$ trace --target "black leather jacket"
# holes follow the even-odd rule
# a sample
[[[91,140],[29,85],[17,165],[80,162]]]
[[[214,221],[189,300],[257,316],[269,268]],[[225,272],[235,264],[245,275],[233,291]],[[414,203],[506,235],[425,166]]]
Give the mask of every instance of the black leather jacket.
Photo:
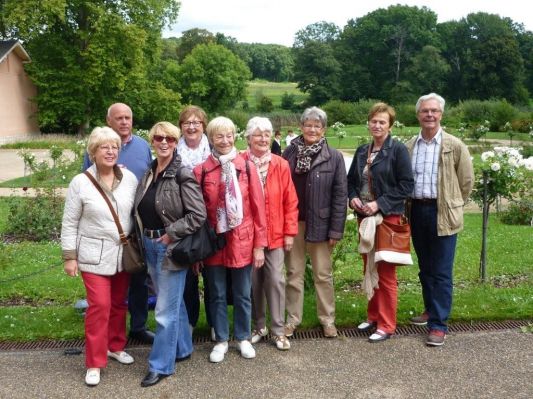
[[[372,181],[372,189],[380,210],[383,215],[397,214],[405,214],[405,200],[412,194],[414,187],[414,182],[411,161],[408,151],[405,145],[395,140],[389,135],[386,139],[380,151],[374,160],[370,168]],[[369,144],[365,144],[357,148],[347,177],[348,183],[348,195],[349,203],[354,198],[359,198],[362,184],[362,173],[367,161]]]

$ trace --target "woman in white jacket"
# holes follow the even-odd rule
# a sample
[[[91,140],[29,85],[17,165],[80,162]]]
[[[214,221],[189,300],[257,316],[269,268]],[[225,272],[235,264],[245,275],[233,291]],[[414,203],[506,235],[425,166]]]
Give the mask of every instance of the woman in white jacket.
[[[76,277],[80,271],[86,288],[88,307],[85,317],[86,361],[87,372],[85,380],[87,385],[97,385],[100,380],[100,369],[106,367],[108,356],[124,364],[131,364],[135,360],[123,350],[127,342],[126,333],[126,316],[127,310],[126,299],[130,276],[124,271],[121,263],[122,251],[118,230],[106,201],[86,175],[82,173],[74,177],[68,188],[62,224],[61,241],[65,272],[70,276]],[[96,127],[89,136],[87,152],[93,164],[87,171],[94,177],[110,200],[118,216],[125,234],[129,234],[133,226],[131,214],[137,182],[135,175],[131,172],[116,165],[121,142],[117,133],[108,127]]]

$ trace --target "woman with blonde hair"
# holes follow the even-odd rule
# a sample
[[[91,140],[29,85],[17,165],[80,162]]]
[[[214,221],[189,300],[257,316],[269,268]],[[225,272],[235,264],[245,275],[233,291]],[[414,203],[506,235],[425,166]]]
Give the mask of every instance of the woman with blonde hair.
[[[142,179],[137,189],[134,206],[136,225],[142,244],[149,273],[154,284],[157,295],[157,302],[155,310],[156,330],[154,341],[149,357],[149,371],[140,384],[144,387],[152,386],[175,372],[175,363],[189,358],[193,350],[192,340],[186,308],[183,299],[183,294],[188,266],[175,263],[168,255],[177,241],[199,229],[205,220],[205,207],[200,188],[191,171],[182,165],[181,158],[176,151],[176,146],[180,136],[180,130],[174,125],[168,122],[158,122],[150,130],[149,136],[156,158]]]
[[[110,209],[102,195],[86,174],[82,173],[73,178],[67,192],[62,223],[61,240],[65,272],[72,277],[76,277],[80,271],[86,290],[88,306],[85,316],[85,349],[87,371],[85,381],[90,387],[100,383],[100,369],[106,367],[108,356],[123,364],[131,364],[135,360],[123,350],[127,342],[126,333],[126,317],[127,309],[126,300],[130,276],[124,271],[122,263],[122,246],[117,227]],[[87,170],[111,202],[125,234],[129,234],[132,228],[131,212],[137,180],[134,174],[126,169],[118,168],[117,163],[121,140],[117,133],[108,127],[96,127],[89,136],[87,150],[90,159],[93,164]]]

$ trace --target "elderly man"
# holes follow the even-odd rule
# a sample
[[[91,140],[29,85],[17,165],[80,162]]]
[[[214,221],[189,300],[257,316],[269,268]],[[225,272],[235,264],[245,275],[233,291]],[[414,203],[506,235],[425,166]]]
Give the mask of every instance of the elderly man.
[[[131,108],[127,105],[122,103],[115,103],[110,106],[108,110],[106,121],[109,126],[120,135],[122,144],[118,159],[118,165],[124,167],[133,172],[139,181],[151,164],[152,158],[150,148],[147,142],[143,139],[132,134],[133,116]],[[154,334],[145,328],[148,315],[148,298],[147,275],[146,271],[140,273],[131,275],[128,299],[128,308],[131,316],[130,323],[130,337],[137,339],[144,343],[153,343]],[[87,153],[85,153],[83,167],[83,171],[92,166]]]
[[[473,188],[473,167],[468,149],[459,139],[445,132],[440,125],[445,104],[445,100],[437,94],[431,93],[420,98],[416,104],[416,112],[421,128],[419,135],[406,143],[411,156],[415,187],[412,198],[411,215],[412,240],[418,258],[419,268],[419,277],[421,284],[425,310],[421,315],[412,318],[411,323],[419,325],[428,325],[429,334],[425,343],[429,346],[443,346],[447,330],[447,321],[452,307],[453,267],[458,232],[463,229],[463,207]]]

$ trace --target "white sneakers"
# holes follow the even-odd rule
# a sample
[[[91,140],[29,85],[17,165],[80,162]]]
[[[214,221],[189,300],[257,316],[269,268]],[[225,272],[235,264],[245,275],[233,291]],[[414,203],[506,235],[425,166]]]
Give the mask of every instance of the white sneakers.
[[[229,346],[227,341],[223,341],[216,344],[210,354],[209,358],[210,362],[214,363],[218,363],[224,360],[225,355],[228,351]],[[255,350],[249,340],[242,341],[237,341],[237,348],[240,352],[242,357],[248,359],[255,358],[256,354]]]
[[[253,344],[260,342],[263,337],[267,336],[269,331],[267,327],[265,327],[261,329],[255,329],[252,331],[252,335],[251,342]]]
[[[123,351],[116,352],[112,352],[108,351],[107,354],[108,357],[117,360],[119,363],[127,365],[131,364],[134,362],[134,358],[125,352]]]
[[[89,386],[95,386],[99,384],[100,380],[100,369],[98,368],[88,368],[87,371],[85,379],[85,383]]]
[[[215,345],[211,353],[210,352],[209,360],[214,363],[218,363],[224,360],[224,357],[228,350],[228,343],[229,342],[225,341],[224,342],[220,342]]]
[[[250,359],[255,358],[256,354],[255,350],[249,340],[244,340],[242,341],[238,341],[237,343],[237,347],[240,351],[241,352],[241,356],[247,359]]]

